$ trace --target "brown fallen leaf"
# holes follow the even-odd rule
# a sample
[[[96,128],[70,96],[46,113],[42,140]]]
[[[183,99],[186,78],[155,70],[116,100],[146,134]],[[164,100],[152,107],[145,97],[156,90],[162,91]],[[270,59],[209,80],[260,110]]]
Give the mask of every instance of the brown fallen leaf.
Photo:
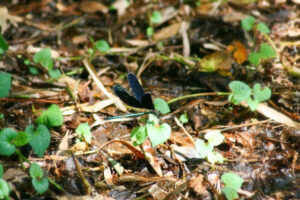
[[[80,10],[87,13],[94,13],[99,12],[106,13],[108,12],[108,8],[104,5],[98,1],[82,1],[79,6]]]
[[[153,199],[158,200],[164,199],[168,194],[167,192],[161,189],[162,188],[157,185],[159,184],[155,184],[151,186],[148,191],[149,191],[149,192],[153,198]]]
[[[208,196],[209,194],[209,193],[206,188],[204,184],[203,183],[203,175],[199,174],[194,175],[189,181],[189,185],[188,183],[189,187],[190,187],[198,194],[204,196]]]
[[[18,27],[18,23],[22,22],[23,20],[24,19],[18,16],[12,15],[9,14],[7,7],[0,7],[0,20],[1,34],[3,34],[9,27],[11,22],[11,25],[12,23],[14,27]]]
[[[162,29],[155,33],[154,32],[153,39],[156,41],[158,41],[166,39],[176,35],[179,31],[181,26],[181,23],[174,23],[176,24],[172,24]]]

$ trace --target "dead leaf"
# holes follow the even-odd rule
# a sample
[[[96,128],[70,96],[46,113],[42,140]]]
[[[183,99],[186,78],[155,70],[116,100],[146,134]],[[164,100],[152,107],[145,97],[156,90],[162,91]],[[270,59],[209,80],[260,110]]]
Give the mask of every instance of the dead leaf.
[[[166,39],[176,35],[179,31],[181,26],[181,23],[174,23],[176,24],[172,24],[166,27],[155,33],[154,32],[153,39],[156,41],[158,41]]]
[[[197,174],[193,176],[189,181],[189,187],[191,187],[196,193],[200,195],[207,196],[209,195],[209,193],[206,188],[203,184],[203,175],[199,174]]]
[[[164,199],[168,194],[167,192],[161,189],[162,188],[157,185],[159,184],[155,184],[151,186],[148,191],[149,191],[149,192],[153,198],[153,199],[158,200]]]
[[[128,6],[128,4],[127,0],[119,0],[115,1],[112,5],[118,12],[118,16],[119,16],[123,15],[126,10]]]
[[[220,52],[215,52],[211,54],[204,56],[203,59],[197,64],[199,65],[198,70],[202,72],[213,72],[218,71],[219,73],[226,74],[230,73],[230,71],[232,64],[232,59],[231,52],[227,51],[218,51]]]
[[[68,131],[62,139],[59,145],[58,149],[56,153],[56,155],[60,156],[65,154],[65,153],[68,149],[69,148],[68,139]]]
[[[107,13],[109,9],[104,5],[101,3],[97,1],[82,1],[79,6],[80,6],[80,10],[87,13],[93,13],[100,12],[105,14],[106,13]]]
[[[232,44],[228,46],[227,50],[228,50],[232,52],[233,52],[233,57],[236,59],[237,63],[242,64],[246,61],[247,57],[247,49],[245,47],[241,42],[237,41]]]
[[[0,20],[1,34],[3,34],[9,27],[11,22],[11,25],[12,23],[14,27],[18,27],[18,23],[22,22],[23,20],[24,19],[18,16],[12,15],[10,15],[7,8],[5,7],[0,7]]]
[[[78,151],[82,152],[86,150],[87,148],[87,146],[85,142],[81,142],[77,143],[71,147],[71,151],[74,152],[80,152]]]

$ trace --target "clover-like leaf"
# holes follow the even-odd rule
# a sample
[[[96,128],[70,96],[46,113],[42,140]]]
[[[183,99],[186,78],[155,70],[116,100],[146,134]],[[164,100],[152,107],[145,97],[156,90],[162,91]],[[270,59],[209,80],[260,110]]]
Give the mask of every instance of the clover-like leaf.
[[[270,99],[271,95],[271,91],[270,88],[266,87],[262,89],[259,83],[256,83],[253,88],[254,97],[258,102],[262,102],[266,100]]]
[[[230,101],[235,100],[232,102],[238,102],[243,101],[247,99],[248,99],[251,94],[251,88],[246,84],[240,81],[232,81],[229,85],[229,86],[232,91],[233,96],[228,96],[232,99],[229,99]]]
[[[197,151],[201,158],[206,158],[209,153],[212,152],[213,148],[213,146],[208,143],[206,143],[202,140],[201,139],[197,139],[195,143],[196,151]]]

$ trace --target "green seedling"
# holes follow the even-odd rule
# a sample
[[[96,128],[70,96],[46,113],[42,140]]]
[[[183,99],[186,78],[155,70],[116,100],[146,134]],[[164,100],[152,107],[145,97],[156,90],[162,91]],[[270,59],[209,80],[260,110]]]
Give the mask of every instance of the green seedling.
[[[163,143],[169,139],[171,135],[171,128],[167,123],[159,124],[159,120],[155,115],[151,114],[149,114],[149,118],[145,126],[142,126],[134,128],[131,133],[131,139],[133,140],[134,144],[135,145],[139,145],[143,143],[147,138],[148,137],[151,142],[153,147]],[[166,114],[170,112],[170,109],[168,105],[163,99],[158,98],[154,100],[154,106],[156,110],[162,112],[160,113]]]
[[[44,173],[42,169],[38,164],[34,163],[30,166],[30,175],[32,179],[32,184],[35,190],[40,194],[44,193],[48,189],[49,185],[49,181],[47,177],[44,177]]]
[[[95,49],[103,53],[105,53],[109,51],[110,49],[110,47],[108,43],[104,40],[99,40],[95,43],[94,44],[94,49]]]
[[[81,123],[77,128],[75,131],[78,135],[80,139],[90,144],[91,142],[92,135],[90,129],[90,128],[87,122],[85,123]]]
[[[244,180],[237,175],[232,173],[226,173],[222,175],[221,179],[224,183],[225,185],[226,186],[222,188],[222,191],[225,195],[226,199],[231,200],[237,199],[238,198],[238,194],[237,192],[241,187],[244,181]]]
[[[146,30],[146,34],[149,38],[150,37],[154,34],[154,30],[153,25],[158,24],[160,24],[162,21],[162,16],[160,12],[158,11],[153,11],[150,17],[149,28],[148,26]]]
[[[49,48],[45,48],[39,51],[40,52],[35,53],[34,58],[34,62],[37,64],[39,64],[47,70],[50,76],[51,77],[55,79],[59,78],[61,74],[59,70],[60,69],[53,69],[53,60],[51,54],[51,50]]]
[[[184,123],[182,124],[187,123],[188,123],[188,118],[186,113],[185,113],[181,115],[179,119],[181,123]]]
[[[233,104],[238,105],[240,102],[245,101],[247,102],[251,111],[255,111],[257,107],[260,103],[269,99],[270,99],[271,95],[271,91],[268,87],[262,88],[261,88],[260,84],[256,83],[252,89],[246,84],[240,81],[232,81],[229,85],[230,90],[231,88],[232,93],[228,96],[228,100],[232,102]]]
[[[48,127],[54,127],[61,126],[63,123],[63,117],[62,113],[57,105],[53,104],[47,109],[47,110],[42,112],[42,113],[37,119],[35,122],[38,124],[43,124]]]
[[[206,158],[208,161],[209,162],[213,164],[217,162],[219,163],[223,163],[224,161],[224,159],[222,155],[218,153],[213,150],[214,147],[219,145],[223,142],[224,138],[224,137],[219,130],[214,130],[216,131],[212,131],[208,132],[205,136],[205,140],[206,138],[207,142],[201,139],[197,139],[195,145],[197,151],[201,158],[204,159]]]
[[[260,47],[259,51],[256,52],[254,51],[249,54],[248,57],[249,62],[256,66],[260,64],[262,60],[263,60],[276,57],[276,52],[273,47],[265,43],[262,43],[261,45],[260,43]],[[248,16],[242,20],[241,23],[242,28],[246,31],[250,31],[253,29],[257,30],[263,34],[267,40],[273,44],[274,45],[273,43],[267,34],[271,33],[270,32],[270,30],[266,24],[262,22],[260,22],[256,24],[255,22],[255,18],[251,16]]]

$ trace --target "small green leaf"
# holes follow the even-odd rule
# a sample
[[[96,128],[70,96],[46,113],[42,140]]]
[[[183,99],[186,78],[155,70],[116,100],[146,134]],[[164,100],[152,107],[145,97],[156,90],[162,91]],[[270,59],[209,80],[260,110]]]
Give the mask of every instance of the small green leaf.
[[[147,123],[150,123],[154,125],[158,125],[159,124],[159,120],[155,115],[151,114],[150,113],[148,119]]]
[[[199,139],[197,139],[195,143],[196,150],[200,156],[200,157],[204,159],[205,158],[206,158],[209,153],[212,152],[213,148],[213,146],[208,143],[206,144],[203,140]]]
[[[259,101],[257,102],[262,102],[266,100],[270,99],[271,95],[271,91],[270,88],[266,87],[262,89],[259,83],[256,83],[254,86],[253,91],[255,100]]]
[[[77,128],[75,131],[80,137],[81,138],[83,138],[86,142],[90,144],[91,142],[92,135],[90,129],[90,128],[87,122],[83,123],[81,123]]]
[[[33,75],[38,75],[39,73],[38,69],[34,67],[29,67],[29,73]]]
[[[254,112],[256,109],[259,103],[256,99],[252,99],[250,96],[247,100],[248,105],[251,111]]]
[[[59,108],[56,104],[52,104],[51,106],[38,117],[36,121],[37,124],[43,124],[47,126],[47,127],[51,127],[60,126],[63,124],[63,118],[62,113]]]
[[[146,34],[149,38],[150,37],[154,34],[154,30],[153,27],[148,27],[146,30]]]
[[[270,33],[270,31],[268,27],[265,23],[261,22],[257,24],[257,30],[258,30],[263,33],[268,34]]]
[[[162,114],[166,114],[170,112],[170,109],[166,101],[160,98],[156,98],[153,103],[154,103],[155,110],[157,110],[161,112]]]
[[[251,64],[252,62],[252,64],[257,66],[258,64],[259,66],[260,60],[260,54],[255,52],[251,52],[248,56],[248,59]]]
[[[34,179],[37,178],[42,178],[44,175],[44,173],[42,169],[37,163],[33,163],[30,167],[30,172],[29,170],[30,174],[30,177]]]
[[[133,140],[133,144],[136,146],[142,144],[146,139],[147,135],[146,128],[145,126],[140,126],[142,127],[135,127],[131,132],[131,140]]]
[[[247,31],[250,31],[252,27],[255,22],[255,18],[251,16],[248,16],[242,20],[241,23],[242,28]]]
[[[58,69],[53,69],[55,70],[50,70],[49,73],[50,77],[56,79],[58,79],[61,75],[60,70]]]
[[[233,96],[229,96],[231,97],[230,101],[239,102],[243,101],[247,99],[248,99],[251,94],[251,88],[246,84],[240,81],[232,81],[229,85],[230,89],[232,90]]]
[[[95,45],[96,49],[99,50],[99,51],[104,53],[110,50],[110,47],[108,43],[104,40],[98,40]]]
[[[237,191],[229,187],[226,187],[222,188],[222,191],[225,195],[227,200],[233,200],[238,198],[238,196]]]
[[[207,152],[207,161],[213,164],[217,163],[215,162],[222,163],[223,163],[224,159],[222,155],[216,152],[212,151],[213,152]]]
[[[221,178],[221,179],[227,187],[228,187],[232,188],[236,190],[240,189],[244,181],[241,177],[233,173],[229,172],[228,173],[224,173]]]
[[[23,146],[27,144],[32,138],[32,135],[26,132],[19,132],[14,140],[13,144],[14,143],[17,146]]]
[[[0,164],[0,178],[4,177],[3,176],[4,171],[3,168],[2,164]]]
[[[273,57],[276,57],[276,52],[272,47],[265,43],[262,43],[260,47],[260,49],[258,53],[259,54],[261,59],[265,59]]]
[[[47,127],[41,124],[36,128],[35,132],[34,129],[35,128],[31,125],[27,126],[26,130],[24,131],[32,135],[32,138],[29,143],[32,147],[34,152],[40,157],[41,157],[45,154],[44,153],[49,146],[50,142],[50,135],[49,131]]]
[[[179,119],[181,123],[187,123],[188,122],[188,118],[186,114],[187,113],[185,113],[181,115]]]
[[[46,192],[49,186],[49,183],[48,178],[43,178],[41,179],[32,179],[32,182],[33,186],[38,193],[41,194],[45,192],[45,190]]]
[[[158,24],[162,22],[162,16],[159,11],[153,11],[152,15],[151,16],[151,22],[154,24]]]
[[[10,188],[8,184],[5,180],[1,178],[0,181],[0,199],[11,199],[9,198]]]
[[[9,128],[4,128],[0,133],[0,154],[3,155],[9,156],[13,154],[15,151],[15,145],[13,144],[13,140],[16,138],[17,134],[18,133]]]
[[[225,138],[223,134],[222,135],[220,130],[212,130],[214,131],[210,131],[206,134],[205,135],[205,139],[208,140],[208,143],[213,146],[217,146],[221,144],[223,142],[224,138]]]
[[[0,72],[0,98],[4,97],[8,95],[11,88],[11,74],[3,72]]]
[[[51,50],[49,48],[45,48],[39,51],[40,52],[35,53],[34,58],[34,62],[38,64],[40,64],[49,71],[52,71],[53,66],[53,62],[51,54]]]
[[[3,54],[7,49],[8,51],[8,47],[9,47],[6,41],[0,33],[0,51],[1,49],[0,53],[1,51],[0,55]]]
[[[151,142],[153,147],[157,146],[158,145],[163,143],[169,139],[171,135],[171,127],[167,124],[165,123],[158,126],[154,124],[147,123],[146,127],[147,131],[147,136],[148,134],[149,139]]]

